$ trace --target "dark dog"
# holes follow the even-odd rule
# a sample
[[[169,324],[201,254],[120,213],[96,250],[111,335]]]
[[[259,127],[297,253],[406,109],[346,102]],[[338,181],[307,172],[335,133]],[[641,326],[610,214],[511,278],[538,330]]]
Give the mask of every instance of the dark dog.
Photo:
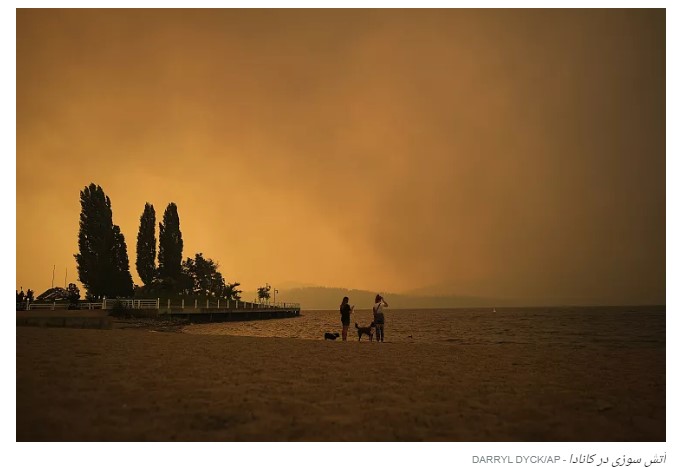
[[[371,323],[368,327],[359,327],[357,322],[355,325],[358,333],[359,342],[360,341],[363,334],[368,335],[371,342],[373,340],[373,336],[375,332],[375,324],[376,323],[372,322]]]
[[[339,336],[340,334],[337,332],[326,332],[324,335],[324,339],[327,340],[336,340]]]

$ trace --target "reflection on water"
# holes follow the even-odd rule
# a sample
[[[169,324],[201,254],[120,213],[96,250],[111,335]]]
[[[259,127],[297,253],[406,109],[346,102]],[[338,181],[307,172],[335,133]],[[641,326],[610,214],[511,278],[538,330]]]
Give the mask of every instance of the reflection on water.
[[[515,345],[545,343],[586,345],[596,343],[621,346],[665,346],[666,330],[665,307],[637,307],[579,308],[516,308],[494,309],[386,310],[385,340],[392,342],[429,342],[459,344],[511,344]],[[293,318],[240,322],[199,324],[187,326],[185,332],[196,334],[232,335],[322,340],[325,332],[341,332],[340,315],[337,310],[306,310],[298,317]],[[367,325],[372,321],[372,312],[356,310],[352,318],[348,340],[358,340],[354,324]]]

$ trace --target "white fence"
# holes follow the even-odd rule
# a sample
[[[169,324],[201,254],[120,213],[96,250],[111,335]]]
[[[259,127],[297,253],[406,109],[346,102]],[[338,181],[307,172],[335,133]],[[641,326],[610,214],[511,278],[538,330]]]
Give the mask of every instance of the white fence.
[[[28,303],[26,307],[27,310],[46,309],[54,310],[57,309],[69,309],[70,303],[68,302],[54,302],[50,303]],[[103,309],[103,302],[95,303],[79,303],[78,305],[81,310]]]
[[[159,298],[155,299],[105,299],[101,302],[80,302],[78,305],[80,310],[107,309],[111,309],[118,303],[128,309],[158,309],[162,308],[171,309],[202,309],[225,310],[239,309],[248,310],[258,309],[262,310],[285,309],[300,309],[300,303],[294,303],[282,302],[269,304],[261,303],[254,303],[241,301],[212,299],[199,299],[189,300],[181,299],[179,303],[175,299],[173,304],[169,298],[162,303]],[[25,306],[27,310],[44,309],[68,309],[71,303],[67,302],[37,303],[29,303]]]
[[[165,306],[161,307],[168,309],[195,309],[232,310],[245,309],[249,310],[258,309],[262,310],[285,309],[300,309],[300,304],[296,303],[282,302],[269,304],[261,303],[254,303],[242,301],[211,299],[200,299],[188,300],[182,299],[178,303],[175,299],[173,303],[168,299]]]
[[[160,299],[158,298],[156,299],[104,299],[102,303],[103,304],[102,309],[109,309],[113,308],[117,303],[121,304],[124,308],[133,309],[160,309]]]

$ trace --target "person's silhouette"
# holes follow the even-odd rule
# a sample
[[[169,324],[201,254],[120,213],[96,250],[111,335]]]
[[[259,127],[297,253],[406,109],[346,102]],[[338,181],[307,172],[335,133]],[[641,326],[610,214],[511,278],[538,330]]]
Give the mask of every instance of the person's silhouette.
[[[345,296],[342,301],[340,308],[342,328],[342,340],[346,341],[347,337],[347,333],[349,328],[350,322],[350,318],[353,311],[354,307],[349,305],[349,298]]]
[[[388,304],[380,294],[377,294],[375,298],[375,304],[373,307],[374,320],[376,329],[376,338],[378,342],[384,342],[384,314],[382,310],[383,307],[388,307]]]

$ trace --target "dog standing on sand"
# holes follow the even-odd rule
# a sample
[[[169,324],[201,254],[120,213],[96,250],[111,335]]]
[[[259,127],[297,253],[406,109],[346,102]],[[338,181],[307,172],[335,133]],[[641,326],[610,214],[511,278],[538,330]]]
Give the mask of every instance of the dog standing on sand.
[[[369,335],[369,339],[372,343],[375,330],[375,323],[373,322],[367,327],[360,327],[359,328],[358,323],[355,322],[355,326],[357,330],[358,334],[358,340],[360,341],[363,334]]]

